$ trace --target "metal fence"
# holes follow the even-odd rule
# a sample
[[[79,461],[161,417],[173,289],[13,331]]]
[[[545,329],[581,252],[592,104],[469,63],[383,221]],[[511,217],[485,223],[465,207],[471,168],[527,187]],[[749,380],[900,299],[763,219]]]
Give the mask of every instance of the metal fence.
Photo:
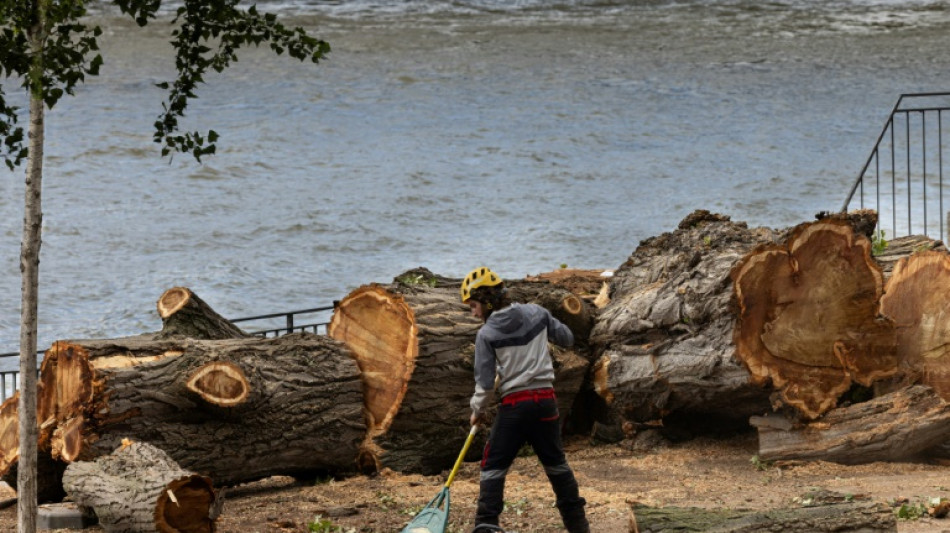
[[[944,240],[947,219],[944,200],[944,177],[948,172],[944,169],[948,159],[945,155],[943,112],[950,110],[950,93],[931,93],[902,94],[898,99],[885,124],[870,155],[845,200],[842,211],[871,207],[879,213],[878,230],[884,239],[908,235],[926,235],[935,239]]]
[[[326,328],[333,311],[334,305],[231,319],[232,323],[238,324],[246,333],[265,338],[276,337],[295,332],[310,332],[320,334],[326,334]],[[14,393],[19,387],[19,370],[4,369],[0,371],[0,402],[4,401]],[[0,354],[0,362],[17,360],[19,356],[18,352]],[[37,355],[42,358],[42,351]]]

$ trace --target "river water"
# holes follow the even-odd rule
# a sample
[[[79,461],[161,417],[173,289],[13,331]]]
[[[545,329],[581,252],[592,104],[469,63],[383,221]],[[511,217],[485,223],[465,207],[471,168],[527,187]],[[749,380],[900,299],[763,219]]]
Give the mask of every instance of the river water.
[[[40,349],[59,338],[125,336],[161,328],[154,303],[167,287],[187,286],[229,318],[324,305],[366,282],[385,282],[414,266],[457,277],[482,263],[511,278],[562,266],[616,269],[643,239],[669,231],[691,210],[709,209],[755,225],[784,227],[812,219],[819,210],[839,210],[899,94],[950,89],[950,9],[942,2],[904,0],[664,1],[343,0],[336,2],[258,2],[258,6],[331,42],[332,54],[317,66],[249,49],[228,72],[209,75],[182,126],[221,133],[218,154],[198,164],[186,157],[162,160],[150,134],[164,94],[153,84],[174,77],[165,18],[141,30],[103,7],[91,16],[102,28],[103,70],[47,114],[39,320]],[[19,248],[22,229],[23,169],[0,180],[0,352],[17,350],[20,294]],[[4,89],[16,103],[17,80],[4,80]]]

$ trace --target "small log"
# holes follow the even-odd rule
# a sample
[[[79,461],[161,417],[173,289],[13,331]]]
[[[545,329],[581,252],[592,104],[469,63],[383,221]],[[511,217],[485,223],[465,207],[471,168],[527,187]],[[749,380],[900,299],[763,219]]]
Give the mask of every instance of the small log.
[[[345,473],[354,471],[358,448],[366,431],[359,368],[343,344],[321,335],[297,333],[270,339],[254,337],[212,341],[181,338],[157,339],[145,336],[122,339],[57,342],[45,355],[38,385],[39,448],[41,460],[64,464],[108,455],[126,437],[153,444],[171,455],[182,467],[210,477],[222,485],[232,485],[274,475],[310,476],[316,473]],[[0,466],[9,469],[18,457],[15,437],[16,409],[4,407],[0,412]]]
[[[897,373],[896,336],[893,322],[880,314],[879,301],[883,293],[883,276],[880,268],[871,258],[871,243],[864,235],[856,234],[846,220],[828,219],[795,227],[786,243],[762,247],[745,256],[736,266],[732,274],[739,311],[734,337],[736,354],[749,370],[753,381],[761,385],[771,384],[778,393],[775,407],[790,406],[807,419],[814,419],[837,405],[838,398],[856,383],[866,386]]]
[[[896,264],[886,286],[885,293],[881,300],[881,312],[895,322],[897,339],[896,351],[902,371],[906,376],[902,381],[917,382],[930,386],[945,400],[950,401],[950,301],[947,297],[950,292],[950,255],[944,252],[924,251],[901,259]]]
[[[216,493],[210,479],[182,469],[163,451],[147,443],[126,442],[111,454],[89,462],[76,462],[69,465],[63,476],[63,484],[70,498],[82,508],[91,508],[98,517],[100,525],[108,532],[138,532],[155,531],[167,533],[214,533],[217,516],[223,503],[223,495]]]
[[[165,338],[177,336],[209,340],[247,337],[249,335],[216,312],[206,303],[189,289],[184,287],[173,287],[162,294],[157,303],[158,312],[164,324],[158,337]]]
[[[950,439],[950,404],[943,400],[929,387],[918,385],[878,397],[868,401],[830,410],[821,419],[807,423],[801,423],[778,416],[756,417],[750,421],[759,431],[759,457],[765,460],[821,460],[845,464],[860,464],[878,461],[907,461],[930,457],[932,450]]]
[[[474,390],[473,368],[474,340],[481,323],[459,299],[459,284],[417,269],[399,276],[393,284],[363,286],[350,293],[336,306],[328,331],[330,336],[343,342],[355,356],[362,373],[369,430],[360,452],[360,468],[366,472],[387,468],[400,472],[435,474],[451,466],[468,432],[469,400]],[[588,365],[586,359],[571,350],[552,350],[556,375],[555,385],[562,414],[569,412]],[[472,446],[474,458],[480,445]]]
[[[629,532],[634,533],[674,533],[695,532],[724,533],[758,533],[766,531],[793,531],[797,533],[895,533],[897,529],[896,517],[890,507],[881,502],[852,502],[766,510],[685,508],[679,507],[654,508],[636,504],[631,505]]]

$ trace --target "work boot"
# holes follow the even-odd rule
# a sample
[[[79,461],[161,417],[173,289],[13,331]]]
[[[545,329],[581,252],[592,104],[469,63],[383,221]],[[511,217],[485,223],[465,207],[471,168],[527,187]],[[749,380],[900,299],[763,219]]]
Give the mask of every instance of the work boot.
[[[563,523],[569,533],[590,533],[590,528],[583,505],[564,509],[559,509]]]

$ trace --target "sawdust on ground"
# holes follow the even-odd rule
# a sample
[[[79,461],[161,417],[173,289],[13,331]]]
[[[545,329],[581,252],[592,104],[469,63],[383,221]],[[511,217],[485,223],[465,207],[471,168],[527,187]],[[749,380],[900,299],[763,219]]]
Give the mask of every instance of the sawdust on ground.
[[[882,463],[848,466],[822,462],[776,465],[755,461],[757,442],[754,433],[722,440],[705,438],[641,450],[631,444],[591,445],[586,438],[571,437],[565,447],[587,503],[593,533],[617,533],[630,531],[629,503],[638,502],[652,506],[762,509],[795,506],[809,490],[824,489],[857,499],[862,498],[889,503],[905,500],[911,505],[925,504],[933,498],[950,498],[950,464]],[[402,475],[385,472],[373,477],[358,476],[340,480],[301,481],[286,477],[275,477],[229,489],[218,529],[222,533],[260,533],[309,532],[308,525],[320,519],[333,526],[315,531],[364,532],[399,532],[425,503],[440,490],[445,476]],[[534,456],[519,457],[509,473],[503,526],[520,533],[562,531],[550,488]],[[461,533],[471,529],[478,488],[478,464],[465,463],[451,489],[450,532]],[[898,520],[899,533],[950,532],[950,519]],[[16,531],[16,507],[0,509],[0,531]],[[100,526],[84,530],[99,533]]]

